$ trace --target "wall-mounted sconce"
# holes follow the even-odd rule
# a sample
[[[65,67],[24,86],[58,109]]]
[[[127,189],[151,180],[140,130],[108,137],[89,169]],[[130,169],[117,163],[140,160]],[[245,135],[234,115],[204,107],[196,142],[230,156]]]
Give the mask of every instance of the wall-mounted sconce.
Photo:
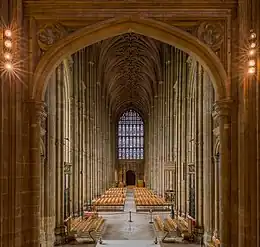
[[[256,71],[256,54],[257,42],[257,38],[256,33],[252,30],[250,31],[249,42],[248,59],[248,74],[251,75],[255,75]]]
[[[13,65],[12,61],[13,57],[13,45],[12,38],[13,34],[11,30],[12,29],[6,28],[3,33],[3,45],[4,43],[3,49],[4,65],[4,69],[9,72],[13,70]]]

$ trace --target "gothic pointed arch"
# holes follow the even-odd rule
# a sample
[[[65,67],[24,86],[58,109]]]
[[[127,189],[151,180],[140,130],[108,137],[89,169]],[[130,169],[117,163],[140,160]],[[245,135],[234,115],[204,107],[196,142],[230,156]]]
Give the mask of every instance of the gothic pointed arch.
[[[43,98],[49,78],[54,69],[59,65],[64,58],[76,52],[84,47],[118,35],[129,33],[138,33],[174,46],[196,57],[206,69],[210,76],[216,92],[217,99],[222,99],[227,97],[227,84],[228,80],[226,71],[215,53],[208,46],[201,42],[190,34],[182,30],[164,23],[147,18],[143,18],[130,16],[131,17],[123,17],[112,19],[93,25],[86,27],[71,34],[54,44],[44,55],[37,66],[34,75],[34,85],[31,93],[31,97],[40,100]]]

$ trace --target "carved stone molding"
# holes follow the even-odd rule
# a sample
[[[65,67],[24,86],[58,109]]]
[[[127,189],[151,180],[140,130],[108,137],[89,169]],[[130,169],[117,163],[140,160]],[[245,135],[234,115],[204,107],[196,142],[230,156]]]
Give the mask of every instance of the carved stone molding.
[[[188,173],[191,174],[195,174],[195,167],[194,163],[190,163],[189,165],[188,163]]]
[[[233,101],[231,100],[218,100],[220,101],[216,101],[213,107],[213,115],[214,117],[218,117],[225,116],[226,117],[230,115],[232,104]]]
[[[40,48],[44,51],[48,50],[51,46],[59,40],[65,37],[68,33],[66,29],[61,24],[57,23],[55,24],[49,24],[45,25],[38,31],[37,36],[38,43]]]
[[[224,30],[222,24],[218,22],[202,22],[198,28],[197,35],[199,39],[207,45],[213,50],[215,51],[218,50],[223,42],[224,38]]]

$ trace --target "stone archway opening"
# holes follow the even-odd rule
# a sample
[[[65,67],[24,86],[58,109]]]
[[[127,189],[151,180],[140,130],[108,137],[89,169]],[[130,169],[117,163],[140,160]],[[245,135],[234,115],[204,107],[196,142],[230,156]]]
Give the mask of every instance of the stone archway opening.
[[[126,185],[128,186],[132,186],[136,185],[136,176],[134,171],[130,170],[129,169],[126,173]]]
[[[44,55],[37,67],[34,76],[34,86],[31,98],[37,101],[43,101],[44,96],[48,83],[50,77],[55,68],[68,56],[78,51],[84,47],[89,46],[102,40],[122,34],[132,32],[150,37],[176,47],[199,59],[199,60],[209,75],[213,84],[215,91],[216,100],[221,100],[227,97],[226,88],[227,76],[223,67],[216,55],[206,46],[187,33],[180,30],[161,23],[145,19],[128,19],[112,20],[105,22],[98,26],[94,25],[78,31],[56,44],[48,51]],[[126,171],[126,185],[136,185],[136,174],[131,170]],[[83,191],[81,193],[83,196]]]
[[[69,35],[52,46],[43,56],[37,66],[35,71],[33,80],[34,84],[31,94],[31,98],[39,101],[43,101],[45,93],[51,74],[60,63],[67,57],[83,48],[103,40],[119,35],[131,32],[143,35],[160,41],[173,46],[197,58],[201,63],[211,78],[216,94],[216,100],[225,99],[227,96],[227,82],[228,80],[226,72],[222,64],[216,54],[208,47],[190,34],[180,29],[161,22],[145,18],[136,18],[131,16],[117,19],[113,19],[89,26],[79,30]]]

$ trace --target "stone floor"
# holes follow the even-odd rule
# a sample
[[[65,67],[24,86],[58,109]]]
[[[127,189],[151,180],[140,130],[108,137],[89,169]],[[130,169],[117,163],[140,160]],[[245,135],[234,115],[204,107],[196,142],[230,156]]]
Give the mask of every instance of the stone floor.
[[[105,219],[105,230],[102,236],[103,244],[98,243],[95,247],[101,247],[105,246],[110,247],[141,247],[160,246],[154,244],[155,235],[152,224],[148,223],[151,221],[151,217],[150,213],[144,212],[136,212],[136,208],[134,202],[133,191],[128,189],[127,194],[124,212],[108,212],[100,213]],[[190,247],[198,247],[198,245],[188,244],[174,244],[161,244],[162,247],[174,246],[183,247],[189,246]],[[89,247],[93,247],[96,245],[85,244],[76,246]],[[155,214],[163,216],[161,217],[166,217],[167,213],[164,212]],[[131,222],[129,222],[130,218],[130,210],[131,212]],[[73,245],[63,245],[68,247]]]

